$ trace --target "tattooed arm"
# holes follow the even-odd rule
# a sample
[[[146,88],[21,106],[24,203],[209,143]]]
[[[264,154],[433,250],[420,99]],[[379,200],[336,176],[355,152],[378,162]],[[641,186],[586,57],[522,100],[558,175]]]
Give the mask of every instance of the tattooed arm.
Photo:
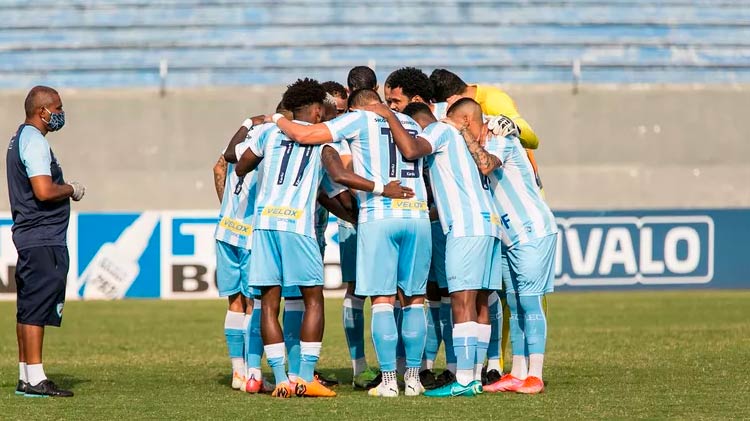
[[[460,131],[467,145],[469,151],[479,169],[484,175],[488,175],[501,166],[502,166],[501,160],[493,154],[491,154],[484,149],[477,139],[474,139],[467,129],[462,129]]]
[[[225,160],[224,156],[220,156],[219,160],[216,163],[213,168],[215,188],[220,204],[224,194],[224,190],[227,173],[227,169],[228,165],[226,160]]]

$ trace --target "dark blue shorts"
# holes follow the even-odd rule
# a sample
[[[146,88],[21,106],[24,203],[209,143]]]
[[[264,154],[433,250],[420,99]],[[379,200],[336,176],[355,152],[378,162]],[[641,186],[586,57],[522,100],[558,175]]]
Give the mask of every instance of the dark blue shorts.
[[[69,267],[69,258],[67,246],[42,246],[19,250],[15,276],[17,287],[17,323],[41,326],[60,326],[65,298],[67,274]]]

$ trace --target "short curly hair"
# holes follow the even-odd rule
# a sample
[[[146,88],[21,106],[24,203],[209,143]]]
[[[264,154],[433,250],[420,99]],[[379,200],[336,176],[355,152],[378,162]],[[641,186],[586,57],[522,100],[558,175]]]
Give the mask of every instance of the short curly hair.
[[[316,103],[323,104],[326,98],[326,92],[322,85],[316,80],[308,78],[298,80],[292,84],[287,86],[287,89],[282,98],[282,104],[285,109],[294,112],[304,107]]]
[[[392,89],[401,88],[404,95],[410,99],[418,95],[427,103],[433,98],[433,91],[432,84],[427,76],[422,70],[412,67],[403,67],[391,73],[386,80],[385,85]]]
[[[327,93],[333,95],[334,97],[337,96],[342,99],[347,99],[348,95],[347,91],[345,87],[339,83],[334,81],[326,81],[321,84]]]

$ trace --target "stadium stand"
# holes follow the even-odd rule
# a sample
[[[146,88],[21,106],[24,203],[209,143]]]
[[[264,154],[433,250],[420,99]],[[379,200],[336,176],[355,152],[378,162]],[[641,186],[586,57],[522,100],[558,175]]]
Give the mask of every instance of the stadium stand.
[[[284,83],[304,73],[323,79],[340,79],[353,64],[374,63],[380,76],[406,63],[427,68],[445,66],[458,70],[467,80],[520,83],[565,83],[573,80],[573,63],[579,61],[583,83],[740,83],[750,81],[750,0],[607,0],[477,0],[403,1],[385,0],[375,3],[324,0],[312,3],[298,0],[265,1],[261,0],[38,0],[33,2],[9,0],[0,2],[0,88],[19,88],[42,82],[56,86],[79,87],[153,86],[160,83],[159,66],[163,59],[169,64],[168,86],[189,86]]]

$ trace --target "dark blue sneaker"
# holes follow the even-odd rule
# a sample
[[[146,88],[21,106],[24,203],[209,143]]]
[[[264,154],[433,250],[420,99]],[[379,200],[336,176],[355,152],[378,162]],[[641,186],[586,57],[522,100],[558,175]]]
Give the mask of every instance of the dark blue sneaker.
[[[47,379],[34,386],[30,385],[27,386],[26,391],[24,395],[26,397],[71,397],[74,395],[73,392],[61,389],[58,388],[53,382]]]
[[[19,379],[15,390],[15,394],[18,395],[23,395],[25,394],[28,387],[28,383],[24,381]]]

